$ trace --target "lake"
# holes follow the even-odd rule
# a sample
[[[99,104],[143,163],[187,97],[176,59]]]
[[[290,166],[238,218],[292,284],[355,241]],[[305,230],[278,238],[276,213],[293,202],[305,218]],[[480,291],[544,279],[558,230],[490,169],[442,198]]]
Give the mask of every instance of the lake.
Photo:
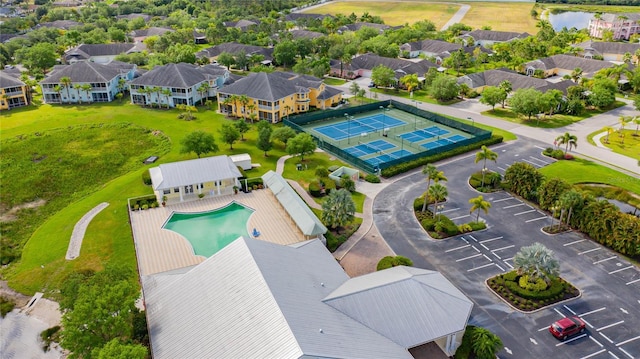
[[[577,29],[583,29],[588,27],[589,20],[593,17],[594,13],[586,12],[568,11],[555,14],[549,13],[548,16],[548,20],[556,31],[560,31],[564,26],[568,29],[574,27]]]

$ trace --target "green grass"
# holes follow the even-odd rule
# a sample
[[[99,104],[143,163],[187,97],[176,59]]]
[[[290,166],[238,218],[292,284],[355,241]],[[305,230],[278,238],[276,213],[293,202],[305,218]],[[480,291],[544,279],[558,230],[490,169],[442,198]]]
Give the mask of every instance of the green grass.
[[[624,174],[609,168],[584,159],[577,158],[569,161],[563,160],[544,167],[539,170],[545,176],[551,178],[561,178],[572,184],[593,183],[605,184],[621,188],[640,196],[640,179]]]
[[[619,131],[609,134],[609,141],[607,144],[604,140],[606,139],[607,135],[606,135],[599,140],[601,144],[619,154],[639,160],[640,160],[640,136],[636,135],[636,129],[626,129],[624,132],[624,138],[620,136],[620,132]],[[595,145],[593,137],[605,131],[604,128],[600,130],[589,134],[588,139],[589,143]]]
[[[324,78],[324,83],[331,86],[337,86],[345,84],[347,82],[343,79],[336,78],[326,77],[328,78]]]
[[[381,88],[370,88],[369,90],[372,92],[383,94],[390,96],[394,96],[403,98],[416,100],[420,102],[433,103],[431,104],[449,105],[454,104],[460,102],[459,98],[450,101],[444,102],[440,102],[430,96],[426,90],[413,90],[413,98],[407,90],[401,90]]]
[[[460,122],[484,129],[490,131],[495,135],[499,135],[502,136],[504,141],[516,140],[517,136],[511,132],[495,127],[490,126],[473,122],[468,120],[444,115],[445,116]]]
[[[504,109],[498,106],[492,110],[483,111],[481,114],[487,116],[493,117],[528,126],[540,128],[555,128],[564,127],[574,123],[625,105],[625,103],[617,100],[614,104],[607,108],[600,110],[599,109],[584,111],[582,114],[574,116],[561,114],[555,114],[552,116],[545,116],[539,120],[533,115],[530,120],[526,117],[520,116],[512,111],[508,108]]]

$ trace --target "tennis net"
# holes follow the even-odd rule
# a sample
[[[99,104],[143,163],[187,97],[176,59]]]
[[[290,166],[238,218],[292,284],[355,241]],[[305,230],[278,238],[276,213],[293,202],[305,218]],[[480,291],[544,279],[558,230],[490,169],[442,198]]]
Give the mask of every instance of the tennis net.
[[[377,128],[373,127],[374,126],[368,125],[363,123],[358,120],[354,119],[350,120],[361,126],[369,129],[369,130],[374,132],[377,131]]]
[[[357,142],[364,147],[369,149],[370,150],[375,152],[373,153],[382,152],[380,149],[366,143],[360,142],[361,141]]]

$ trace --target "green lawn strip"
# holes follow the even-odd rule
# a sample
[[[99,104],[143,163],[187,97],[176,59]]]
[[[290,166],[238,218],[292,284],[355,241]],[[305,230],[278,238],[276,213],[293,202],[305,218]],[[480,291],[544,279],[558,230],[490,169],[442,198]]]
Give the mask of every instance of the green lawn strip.
[[[334,165],[341,166],[349,166],[325,152],[317,152],[310,156],[305,156],[303,163],[303,170],[299,171],[297,170],[296,165],[301,162],[299,157],[294,157],[290,158],[285,161],[285,167],[283,173],[283,177],[294,180],[299,183],[304,189],[308,191],[308,184],[316,180],[315,169],[320,166],[327,168]],[[363,213],[364,202],[366,195],[357,192],[351,195],[356,205],[356,212]],[[314,201],[321,205],[324,201],[324,197],[318,198],[314,197]]]
[[[563,160],[544,167],[539,170],[545,177],[556,178],[561,178],[572,184],[589,183],[601,183],[622,188],[635,194],[640,196],[640,179],[624,174],[609,168],[584,159],[576,158],[569,161]]]
[[[494,109],[481,112],[482,115],[501,119],[516,123],[539,128],[557,128],[567,126],[571,124],[614,109],[625,105],[625,103],[621,101],[615,101],[613,105],[605,109],[600,110],[600,109],[585,111],[580,115],[574,116],[559,114],[555,114],[551,117],[545,116],[539,120],[533,115],[529,121],[529,119],[518,115],[514,112],[507,108],[504,109],[498,106]]]
[[[407,90],[401,90],[381,88],[370,88],[371,92],[383,94],[390,96],[394,96],[409,99],[415,100],[419,102],[424,102],[433,104],[448,105],[455,104],[461,101],[457,99],[445,102],[441,102],[437,100],[430,96],[426,90],[417,90],[413,91],[413,98]]]
[[[346,80],[337,78],[326,77],[328,78],[324,78],[324,83],[331,86],[337,86],[342,85],[346,83]]]
[[[621,138],[619,130],[609,134],[609,143],[605,143],[606,134],[601,138],[599,142],[606,147],[611,149],[616,153],[639,160],[640,160],[640,135],[636,134],[636,129],[627,129],[623,132],[625,137]],[[596,145],[593,137],[606,131],[602,129],[588,135],[588,140],[592,145]]]
[[[589,12],[610,13],[614,13],[637,12],[637,6],[611,5],[602,5],[580,4],[569,4],[565,5],[561,4],[540,4],[544,7],[550,9],[548,10],[556,9],[564,11],[582,11]]]
[[[499,128],[486,125],[464,119],[454,117],[445,115],[440,115],[446,117],[447,117],[466,124],[472,125],[476,127],[490,131],[495,135],[499,135],[502,136],[504,141],[516,140],[517,136],[510,132]]]

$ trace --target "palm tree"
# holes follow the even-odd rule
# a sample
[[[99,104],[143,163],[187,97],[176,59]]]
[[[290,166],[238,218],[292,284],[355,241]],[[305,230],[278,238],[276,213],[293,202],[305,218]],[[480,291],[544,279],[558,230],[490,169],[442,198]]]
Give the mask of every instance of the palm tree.
[[[582,206],[583,202],[583,198],[581,194],[575,190],[571,189],[560,196],[559,201],[560,206],[564,209],[568,209],[568,212],[566,220],[566,225],[570,227],[570,221],[573,210],[575,208],[578,206]]]
[[[472,206],[470,210],[470,213],[477,211],[477,215],[476,222],[480,221],[479,220],[480,210],[484,211],[486,215],[488,213],[488,209],[491,208],[491,203],[487,201],[484,200],[482,195],[479,196],[474,198],[469,199],[469,203],[473,205]]]
[[[498,154],[494,152],[489,149],[484,145],[483,145],[480,152],[476,153],[475,162],[476,163],[477,163],[482,160],[483,162],[482,177],[482,181],[481,186],[484,187],[485,182],[486,164],[487,160],[489,160],[493,161],[497,163]]]
[[[156,94],[156,103],[159,109],[161,106],[160,95],[162,91],[162,88],[157,86],[150,88],[150,91]]]
[[[226,107],[227,106],[232,105],[232,104],[235,99],[232,97],[236,95],[231,95],[233,96],[228,96],[224,98],[224,99],[221,103],[222,105]]]
[[[247,109],[249,113],[249,117],[253,125],[254,121],[257,117],[256,112],[255,114],[256,106],[254,103],[249,103],[251,104],[247,105]]]
[[[570,148],[577,148],[577,136],[571,134],[565,131],[564,135],[558,136],[556,139],[558,145],[566,145],[565,152],[565,156]]]
[[[428,195],[430,199],[434,201],[434,211],[433,218],[437,217],[438,207],[438,203],[444,200],[448,196],[448,192],[446,187],[439,183],[435,183],[434,185],[430,186]]]
[[[345,189],[331,191],[327,199],[322,203],[322,222],[333,228],[338,228],[343,227],[353,220],[356,208],[350,192]]]
[[[169,100],[172,95],[172,93],[170,89],[168,88],[164,88],[161,90],[161,94],[165,96],[166,102],[166,107],[168,108],[170,107]]]
[[[70,88],[72,84],[71,78],[66,76],[60,78],[60,83],[63,88],[66,88],[67,96],[68,101],[70,102]]]
[[[200,94],[201,100],[201,104],[204,104],[205,94],[209,95],[208,94],[208,92],[210,88],[210,86],[208,82],[203,82],[198,88],[197,90]]]
[[[436,167],[431,164],[426,164],[422,170],[422,174],[427,175],[427,185],[422,211],[424,213],[428,206],[428,196],[431,183],[432,179],[436,184],[440,181],[448,181],[443,171],[438,171]]]
[[[476,358],[496,358],[498,353],[504,346],[500,338],[485,328],[479,327],[474,327],[472,334],[472,349],[474,353]]]
[[[635,117],[634,116],[633,121],[636,125],[636,129],[634,135],[634,136],[638,136],[638,132],[640,125],[640,117]]]
[[[559,261],[554,257],[554,252],[540,243],[537,242],[529,246],[522,247],[520,251],[514,256],[513,261],[515,269],[520,275],[528,274],[530,282],[534,282],[539,278],[544,279],[548,284],[551,279],[558,276],[560,272]]]
[[[246,106],[249,104],[250,100],[248,96],[244,94],[238,97],[238,101],[242,106],[242,115],[244,120],[246,120]]]
[[[59,103],[62,103],[61,96],[61,94],[63,87],[59,85],[55,85],[53,89],[58,95]]]
[[[149,93],[149,89],[145,87],[140,87],[142,88],[137,89],[137,92],[142,95],[143,95],[143,107],[146,107],[147,101],[147,96]]]
[[[407,89],[407,91],[411,94],[413,93],[413,89],[417,88],[419,84],[419,80],[417,74],[409,74],[400,78],[400,83],[404,85]]]
[[[605,143],[609,144],[609,138],[610,134],[614,132],[614,129],[611,127],[608,126],[603,129],[607,132],[607,134],[605,138]]]
[[[573,82],[577,83],[580,78],[581,78],[583,74],[583,70],[579,67],[576,67],[572,72],[570,76],[573,81]]]
[[[89,95],[93,88],[92,88],[91,84],[87,83],[80,85],[79,88],[81,90],[87,95],[87,100],[90,104],[92,101],[92,97]]]
[[[640,48],[635,51],[634,55],[636,59],[635,63],[637,64],[635,65],[640,65]]]

